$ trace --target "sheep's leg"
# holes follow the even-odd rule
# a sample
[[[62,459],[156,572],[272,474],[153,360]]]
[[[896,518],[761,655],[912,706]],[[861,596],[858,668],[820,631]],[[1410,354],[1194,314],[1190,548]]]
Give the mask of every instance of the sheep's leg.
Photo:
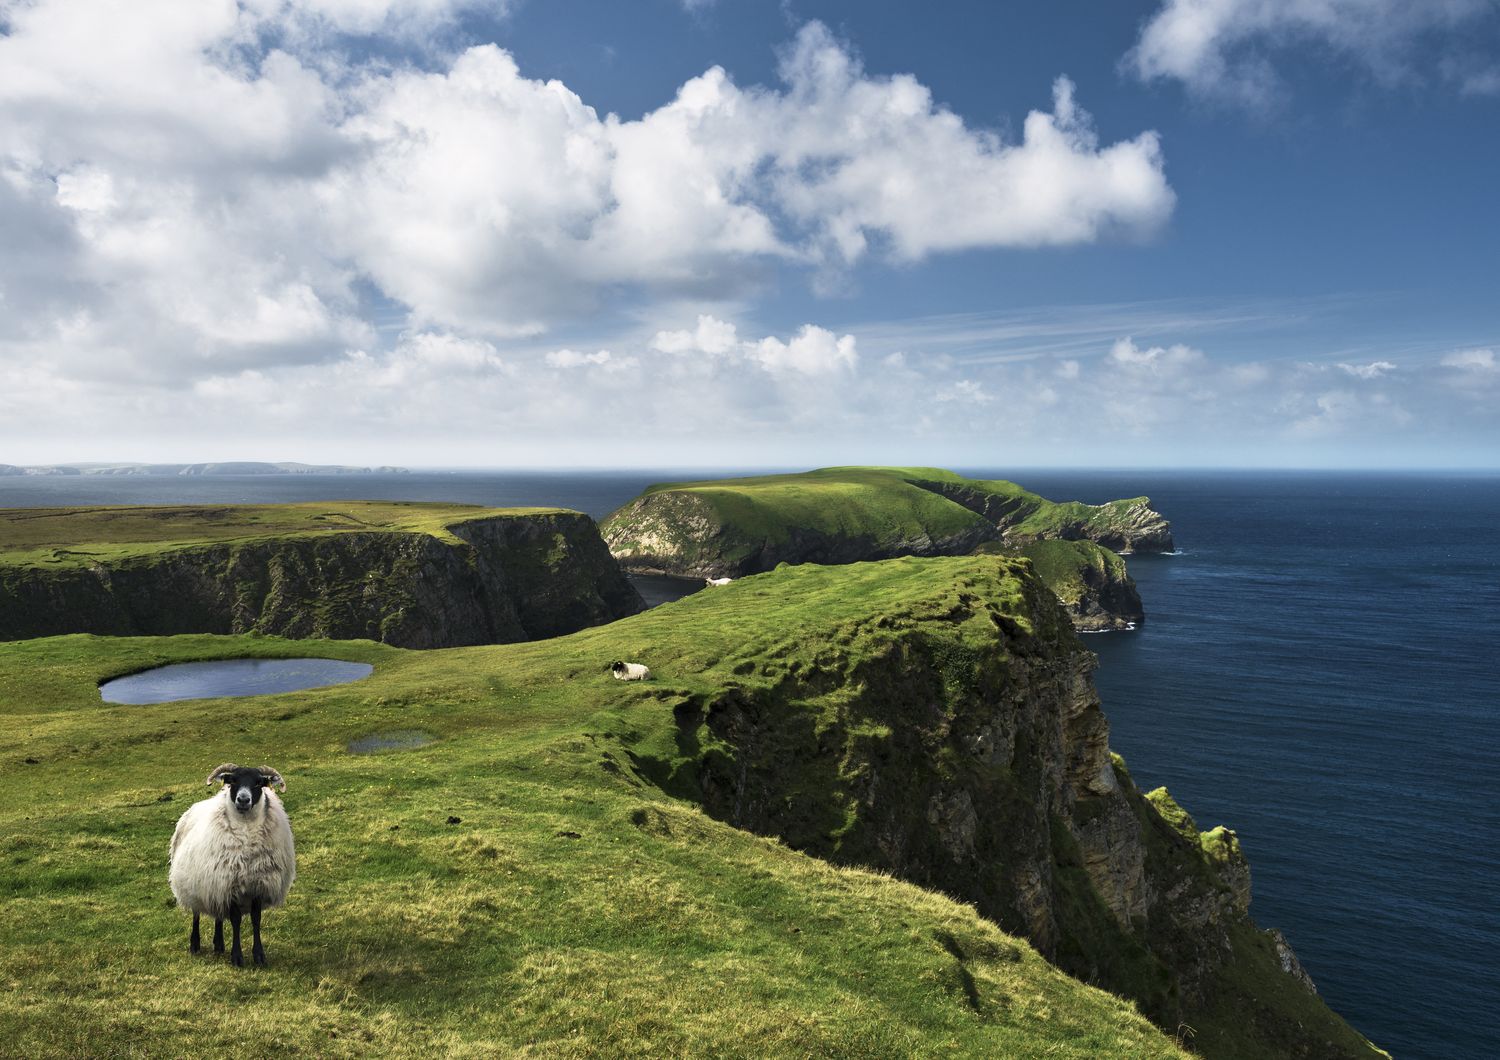
[[[192,926],[190,937],[190,953],[195,954],[199,953],[201,948],[200,941],[200,913],[194,912]]]
[[[241,935],[242,911],[237,903],[231,903],[228,911],[232,926],[232,944],[230,954],[230,961],[233,966],[242,967],[244,963],[241,946]]]
[[[261,938],[260,925],[262,909],[262,900],[257,897],[252,899],[251,910],[251,919],[253,935],[253,959],[255,964],[264,966],[268,964]]]
[[[215,954],[223,954],[225,951],[223,931],[223,918],[215,917],[215,923],[213,941],[213,946]]]

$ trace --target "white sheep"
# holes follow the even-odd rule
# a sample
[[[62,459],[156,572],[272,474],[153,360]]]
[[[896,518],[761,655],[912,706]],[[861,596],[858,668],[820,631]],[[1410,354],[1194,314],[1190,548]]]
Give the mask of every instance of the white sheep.
[[[615,661],[610,668],[615,679],[629,681],[642,681],[651,679],[651,670],[643,664]]]
[[[224,953],[223,919],[232,921],[233,939],[230,957],[232,965],[243,966],[240,939],[242,914],[250,912],[253,934],[253,960],[262,966],[267,963],[260,933],[261,911],[281,905],[295,877],[295,851],[288,815],[272,787],[286,788],[280,773],[268,767],[252,768],[226,763],[213,770],[206,782],[210,785],[221,779],[224,785],[218,794],[192,805],[180,818],[170,844],[170,885],[178,904],[194,913],[189,952],[200,952],[200,915],[209,915],[215,918],[214,952]]]
[[[705,578],[706,586],[715,587],[719,587],[726,586],[731,583],[734,579],[728,576],[716,578]]]

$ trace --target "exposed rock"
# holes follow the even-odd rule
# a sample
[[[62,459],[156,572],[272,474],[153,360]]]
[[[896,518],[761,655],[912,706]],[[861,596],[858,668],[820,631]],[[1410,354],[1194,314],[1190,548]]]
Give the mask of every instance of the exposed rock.
[[[517,641],[558,635],[635,613],[645,606],[606,549],[591,519],[576,512],[473,519],[448,528],[459,541],[406,532],[349,532],[320,537],[296,536],[172,549],[149,555],[57,570],[0,567],[0,640],[78,633],[145,635],[258,632],[290,637],[367,638],[405,647],[428,648]]]
[[[1108,727],[1092,682],[1093,655],[1080,647],[1055,599],[1023,564],[1013,564],[1022,598],[985,600],[961,591],[942,605],[926,604],[909,614],[881,614],[816,649],[816,665],[758,666],[767,682],[724,688],[696,710],[679,710],[680,746],[696,757],[680,771],[710,813],[743,828],[780,837],[795,848],[839,862],[873,866],[974,903],[980,912],[1028,939],[1066,972],[1134,999],[1148,1016],[1170,1031],[1185,1023],[1241,1040],[1231,1055],[1346,1057],[1374,1055],[1324,1006],[1289,1012],[1248,985],[1297,966],[1287,957],[1244,941],[1267,937],[1248,919],[1249,871],[1233,833],[1221,828],[1203,835],[1163,790],[1144,797],[1108,746]],[[835,708],[819,706],[834,688],[840,690]]]
[[[1317,989],[1311,977],[1305,970],[1280,929],[1271,929],[1267,932],[1275,947],[1282,971],[1291,976],[1309,992],[1316,994]]]

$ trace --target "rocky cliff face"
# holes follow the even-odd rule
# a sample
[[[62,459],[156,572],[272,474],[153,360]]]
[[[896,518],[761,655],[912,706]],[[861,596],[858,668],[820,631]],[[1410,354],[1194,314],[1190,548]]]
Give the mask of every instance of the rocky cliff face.
[[[558,635],[635,613],[644,607],[587,517],[573,512],[470,520],[449,527],[457,542],[422,533],[355,532],[316,537],[298,536],[175,549],[147,556],[74,569],[0,568],[0,640],[80,632],[113,635],[258,632],[290,637],[367,638],[403,647],[426,648],[508,642]]]
[[[1054,504],[1028,493],[996,494],[975,485],[913,479],[913,484],[942,495],[994,523],[1007,543],[1021,545],[1040,540],[1088,540],[1123,555],[1135,552],[1171,552],[1174,548],[1169,521],[1149,506],[1149,498],[1143,497],[1091,506],[1077,502]]]
[[[778,527],[775,538],[753,532],[722,517],[706,499],[689,491],[668,491],[641,496],[610,516],[601,530],[607,545],[623,566],[632,571],[692,577],[739,577],[771,570],[781,563],[843,564],[909,555],[924,556],[962,555],[1000,536],[997,529],[977,522],[951,533],[914,532],[909,534],[881,535],[851,527],[837,532],[799,526]]]
[[[996,558],[1010,567],[1008,584],[961,577],[949,593],[900,612],[882,611],[858,628],[846,628],[761,664],[737,668],[746,682],[677,702],[678,745],[691,764],[674,772],[675,782],[718,817],[833,861],[873,866],[972,902],[981,913],[1030,941],[1071,974],[1133,999],[1169,1033],[1189,1024],[1205,1055],[1327,1058],[1378,1055],[1311,993],[1280,938],[1259,930],[1248,917],[1249,870],[1234,834],[1222,828],[1203,834],[1164,792],[1142,795],[1108,745],[1108,726],[1091,680],[1095,658],[1079,644],[1055,599],[1022,563]]]
[[[1077,630],[1091,632],[1131,629],[1144,621],[1144,608],[1137,588],[1122,559],[1111,551],[1088,540],[1041,540],[1020,547],[1016,552],[1031,560],[1039,576],[1058,598]]]

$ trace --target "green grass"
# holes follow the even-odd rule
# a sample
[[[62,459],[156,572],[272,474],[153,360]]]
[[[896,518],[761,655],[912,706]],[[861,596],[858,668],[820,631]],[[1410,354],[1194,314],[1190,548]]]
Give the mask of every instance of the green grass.
[[[456,540],[448,528],[470,520],[552,513],[559,509],[539,508],[488,509],[481,506],[422,502],[344,501],[272,505],[79,507],[75,508],[0,509],[0,566],[57,569],[74,568],[208,544],[233,543],[284,537],[316,537],[350,532],[427,534],[451,543]]]
[[[942,620],[966,591],[1005,601],[1019,593],[1007,559],[981,558],[787,569],[555,641],[410,653],[367,642],[291,642],[262,637],[117,639],[78,636],[0,644],[0,1039],[14,1056],[185,1056],[253,1046],[271,1054],[335,1056],[780,1056],[1163,1057],[1183,1055],[1126,1003],[1065,976],[963,904],[876,873],[833,866],[723,824],[647,782],[632,760],[682,761],[675,708],[734,686],[768,685],[888,628]],[[287,778],[300,870],[287,908],[266,917],[270,970],[240,969],[186,953],[187,922],[166,889],[166,846],[178,814],[207,792],[201,778],[222,760],[275,765]],[[97,681],[174,659],[311,654],[373,662],[374,676],[350,685],[271,697],[126,707],[100,703]],[[344,746],[369,733],[416,729],[439,737],[425,748],[354,756]],[[614,682],[603,669],[614,658],[648,659],[658,679],[645,685]],[[962,687],[975,662],[958,639],[942,655],[945,678]]]
[[[869,555],[929,551],[915,543],[948,539],[965,542],[963,551],[989,536],[1024,539],[1109,531],[1132,507],[1147,502],[1144,496],[1093,507],[1076,502],[1055,503],[1005,480],[973,480],[943,469],[916,467],[837,467],[792,474],[657,484],[607,518],[601,527],[617,556],[629,565],[633,556],[651,557],[674,551],[687,567],[701,566],[700,559],[729,569],[746,558],[808,536],[864,544]],[[936,552],[955,551],[940,545]]]

